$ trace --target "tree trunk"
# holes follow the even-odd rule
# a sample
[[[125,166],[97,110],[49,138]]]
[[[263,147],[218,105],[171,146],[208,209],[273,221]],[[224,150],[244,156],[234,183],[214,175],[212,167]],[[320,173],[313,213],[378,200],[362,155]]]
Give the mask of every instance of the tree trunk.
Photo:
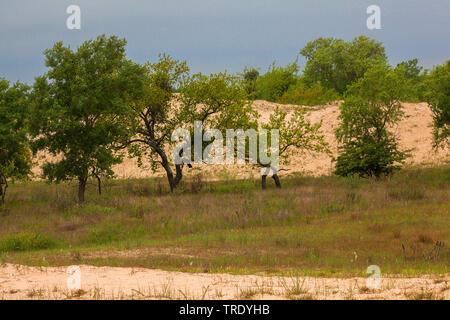
[[[95,174],[98,184],[98,194],[101,195],[102,193],[101,179],[100,176],[96,175]]]
[[[2,181],[0,181],[0,192],[1,200],[1,204],[4,205],[5,201],[6,192],[8,187],[8,183],[7,183],[6,179],[5,179],[2,184]],[[3,186],[4,183],[4,188]]]
[[[80,204],[84,203],[85,199],[85,192],[87,180],[87,178],[79,178],[78,195],[78,203]]]
[[[174,187],[177,187],[181,180],[182,179],[182,175],[183,165],[176,165],[176,175],[174,181]]]
[[[265,190],[266,188],[266,181],[267,175],[262,175],[262,189]]]
[[[172,170],[168,162],[162,162],[162,165],[166,172],[167,178],[169,183],[170,191],[173,192],[176,187]]]
[[[0,184],[0,190],[1,202],[2,206],[4,204],[4,200],[3,189],[2,184]]]
[[[176,169],[175,177],[174,177],[172,169],[167,159],[166,155],[161,152],[162,153],[159,153],[162,159],[161,163],[166,172],[171,192],[173,192],[175,188],[176,189],[180,182],[182,178],[182,176],[183,164],[175,165],[175,171]],[[181,150],[180,152],[180,157],[181,155]]]
[[[274,174],[272,177],[274,180],[277,188],[281,188],[281,185],[280,180],[277,174]]]

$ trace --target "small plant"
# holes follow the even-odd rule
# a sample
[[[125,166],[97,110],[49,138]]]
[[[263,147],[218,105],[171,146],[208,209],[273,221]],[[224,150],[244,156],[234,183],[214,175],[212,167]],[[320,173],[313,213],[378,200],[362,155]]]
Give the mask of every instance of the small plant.
[[[305,279],[300,279],[300,278],[297,274],[297,276],[291,278],[291,283],[290,283],[286,280],[284,278],[280,280],[280,284],[284,291],[284,294],[286,297],[290,297],[304,295],[308,293],[308,291],[305,287]]]
[[[343,212],[345,209],[345,205],[339,202],[333,200],[332,202],[321,204],[320,209],[320,213],[324,214],[331,213],[336,213]]]
[[[243,289],[240,289],[239,298],[242,299],[247,300],[251,299],[258,294],[258,290],[257,290],[253,288],[247,288]]]
[[[423,288],[422,287],[420,292],[414,292],[405,294],[406,297],[411,300],[441,300],[444,298],[432,291],[428,291]]]
[[[204,183],[201,175],[199,174],[198,174],[194,176],[194,177],[190,182],[189,184],[191,193],[195,194],[201,192],[204,186]]]

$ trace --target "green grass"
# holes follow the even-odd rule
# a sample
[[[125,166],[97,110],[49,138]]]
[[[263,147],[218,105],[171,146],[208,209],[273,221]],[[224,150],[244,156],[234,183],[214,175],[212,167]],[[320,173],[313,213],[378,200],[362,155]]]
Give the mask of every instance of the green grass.
[[[173,194],[169,193],[164,179],[137,179],[106,181],[103,196],[95,195],[95,183],[89,186],[86,205],[78,206],[75,198],[76,184],[51,185],[37,182],[29,182],[12,185],[5,209],[0,214],[0,261],[33,265],[57,265],[82,264],[159,268],[178,271],[317,275],[315,276],[365,276],[366,267],[372,264],[379,265],[383,274],[443,274],[449,272],[450,256],[448,246],[450,238],[450,167],[404,170],[391,177],[378,180],[353,178],[327,177],[312,178],[293,175],[282,178],[283,189],[270,188],[262,191],[258,180],[228,180],[217,182],[206,182],[196,177],[184,181],[182,186]],[[445,242],[437,257],[432,254],[436,241]]]
[[[0,239],[0,251],[3,252],[26,251],[30,251],[44,249],[48,249],[54,247],[56,243],[51,237],[40,234],[28,233],[21,233],[19,234],[11,234],[4,237]]]

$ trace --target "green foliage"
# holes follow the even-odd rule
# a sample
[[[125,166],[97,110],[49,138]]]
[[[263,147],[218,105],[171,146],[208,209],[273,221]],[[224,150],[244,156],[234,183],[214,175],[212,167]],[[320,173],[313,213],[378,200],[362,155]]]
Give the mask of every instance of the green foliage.
[[[433,113],[433,122],[434,146],[436,147],[440,146],[444,147],[445,145],[450,146],[450,60],[444,64],[436,67],[432,71],[428,83],[430,91],[427,97],[427,101],[429,104]]]
[[[322,152],[329,153],[329,146],[325,139],[321,129],[322,122],[313,124],[305,118],[307,111],[305,108],[297,107],[289,119],[286,112],[277,107],[273,113],[270,116],[268,123],[262,125],[262,128],[267,130],[278,129],[279,131],[279,154],[281,159],[285,164],[289,163],[289,159],[293,156],[295,151],[303,151]]]
[[[253,109],[243,81],[237,77],[224,73],[220,73],[207,76],[200,74],[194,75],[184,89],[180,98],[182,105],[180,115],[185,124],[184,128],[190,130],[191,134],[191,141],[194,142],[193,134],[194,130],[193,125],[194,121],[201,121],[203,126],[204,131],[211,128],[219,131],[225,138],[227,129],[241,129],[243,130],[252,129],[256,130],[258,126],[257,120],[259,116],[258,112]],[[203,141],[202,152],[204,152],[209,145],[213,143],[216,137],[212,136],[210,141]],[[194,155],[195,149],[193,145],[190,149]]]
[[[188,125],[192,125],[194,121],[202,121],[205,128],[214,128],[225,132],[226,129],[241,129],[256,128],[258,113],[252,107],[243,83],[238,77],[224,73],[207,75],[197,74],[191,77],[188,83],[184,87],[180,100],[182,104],[180,115],[180,121],[184,121]]]
[[[52,248],[56,246],[56,241],[50,237],[46,235],[31,233],[20,233],[18,234],[12,234],[0,239],[0,252],[28,251],[35,250],[39,250]]]
[[[31,166],[31,154],[26,130],[28,109],[27,97],[29,88],[25,85],[18,83],[11,86],[8,81],[0,78],[0,190],[1,204],[3,204],[6,194],[6,190],[10,179],[27,177],[30,172]]]
[[[411,188],[397,187],[388,190],[388,196],[393,199],[396,200],[420,200],[424,198],[425,198],[425,193],[423,188]]]
[[[172,133],[178,126],[183,127],[182,119],[179,115],[178,106],[173,103],[177,98],[175,91],[181,91],[184,83],[187,79],[189,70],[185,62],[181,62],[173,59],[169,56],[165,54],[159,56],[159,61],[154,63],[148,62],[146,66],[144,91],[132,102],[132,111],[129,116],[130,130],[132,133],[132,138],[127,142],[130,155],[138,158],[138,164],[141,165],[143,157],[147,158],[154,172],[160,165],[165,169],[171,190],[176,187],[177,182],[176,179],[181,179],[182,168],[177,166],[176,171],[177,176],[174,175],[169,156],[166,150],[167,147],[173,145],[171,138]]]
[[[397,123],[403,116],[402,106],[399,101],[404,97],[404,78],[385,64],[378,64],[369,69],[364,76],[351,86],[349,92],[340,108],[340,124],[336,131],[336,137],[340,144],[335,173],[344,176],[355,174],[361,176],[373,176],[378,177],[389,174],[400,167],[408,153],[399,150],[397,139],[388,129]]]
[[[287,92],[286,91],[280,99],[278,103],[287,104],[305,105],[309,106],[320,105],[332,101],[339,100],[339,95],[334,89],[330,89],[326,90],[320,84],[315,86],[311,88],[306,87],[303,83],[299,81],[296,85],[292,85]]]
[[[31,132],[35,139],[33,145],[35,150],[46,150],[59,158],[55,161],[46,163],[43,167],[44,176],[50,181],[62,181],[76,178],[79,182],[79,202],[84,202],[84,192],[87,179],[93,175],[113,176],[111,166],[121,162],[121,157],[118,153],[121,143],[127,139],[130,134],[122,119],[129,113],[129,103],[136,94],[141,91],[143,80],[143,69],[125,58],[125,41],[113,36],[109,38],[103,35],[94,40],[84,42],[75,52],[60,42],[44,52],[49,70],[44,76],[36,78],[32,99],[33,107],[32,111]]]
[[[256,82],[260,75],[258,70],[255,68],[251,68],[245,67],[241,76],[244,82],[245,89],[246,91],[249,96],[254,96],[256,93]]]
[[[159,57],[159,62],[147,64],[146,91],[133,104],[132,123],[134,123],[134,138],[129,141],[129,149],[131,154],[139,159],[146,155],[155,171],[161,165],[166,172],[170,187],[172,191],[176,188],[182,178],[184,164],[173,164],[167,148],[172,146],[179,141],[171,141],[171,136],[175,129],[182,128],[193,132],[194,121],[202,121],[204,129],[211,128],[221,130],[237,128],[245,129],[256,125],[255,117],[257,113],[252,110],[246,89],[242,79],[224,73],[212,74],[208,76],[201,74],[190,76],[186,63],[175,60],[164,54]],[[174,94],[174,87],[178,88],[179,94]]]
[[[395,69],[405,80],[404,84],[405,88],[405,95],[404,100],[407,101],[418,102],[423,101],[424,93],[426,90],[425,84],[426,74],[420,74],[423,68],[420,66],[418,66],[418,59],[412,59],[398,64]]]
[[[268,72],[261,76],[256,79],[255,89],[256,91],[256,98],[265,100],[273,102],[277,102],[280,97],[288,90],[290,86],[296,84],[297,80],[298,65],[297,60],[292,63],[283,68],[284,67],[276,67],[275,62],[269,67]]]
[[[309,43],[299,52],[306,58],[307,62],[304,71],[305,81],[310,87],[318,83],[327,89],[333,89],[342,95],[345,92],[348,86],[362,77],[365,73],[373,64],[387,61],[385,50],[381,43],[364,36],[361,36],[348,43],[341,39],[327,38],[319,38]]]

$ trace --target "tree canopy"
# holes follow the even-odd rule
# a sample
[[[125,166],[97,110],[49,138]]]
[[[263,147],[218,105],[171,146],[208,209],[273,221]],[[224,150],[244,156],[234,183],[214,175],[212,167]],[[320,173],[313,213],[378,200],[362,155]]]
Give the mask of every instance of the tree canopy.
[[[336,137],[339,143],[339,154],[336,160],[336,174],[344,176],[355,174],[361,176],[371,176],[378,177],[388,174],[399,168],[402,163],[407,156],[407,152],[399,150],[397,138],[390,130],[403,116],[402,106],[400,102],[404,94],[404,77],[386,64],[378,64],[371,67],[361,79],[351,86],[344,102],[340,107],[340,123],[336,131]]]
[[[436,66],[431,72],[428,83],[429,87],[429,91],[427,99],[433,113],[433,123],[434,145],[436,147],[440,146],[444,147],[445,145],[450,146],[450,60],[440,66]]]
[[[56,156],[56,161],[47,161],[43,167],[43,174],[50,181],[78,180],[78,198],[80,203],[84,202],[84,196],[87,179],[94,175],[113,176],[112,165],[120,163],[122,157],[118,152],[121,144],[130,136],[123,119],[129,112],[129,103],[134,95],[141,90],[143,83],[143,68],[126,59],[125,50],[126,41],[113,36],[109,38],[103,35],[96,39],[85,42],[75,51],[59,42],[44,52],[46,59],[46,65],[49,69],[45,75],[36,78],[32,98],[32,111],[31,132],[34,137],[33,146],[34,151],[45,150]]]
[[[32,158],[27,135],[27,125],[26,121],[28,113],[28,107],[27,98],[29,87],[20,83],[16,83],[12,85],[4,79],[0,79],[0,191],[1,203],[4,204],[9,179],[24,178],[30,174]]]
[[[306,59],[306,65],[303,73],[305,77],[305,81],[310,85],[319,84],[328,89],[333,89],[342,95],[345,92],[348,86],[363,76],[368,69],[374,64],[387,61],[384,48],[382,44],[365,36],[359,36],[349,43],[341,39],[329,38],[319,38],[308,43],[300,52]]]
[[[226,128],[246,128],[250,126],[255,112],[251,108],[245,87],[240,78],[223,73],[207,75],[200,74],[189,75],[189,70],[185,62],[176,60],[164,54],[159,56],[159,61],[154,63],[147,63],[147,74],[144,92],[133,104],[132,121],[135,135],[129,142],[130,154],[137,157],[140,163],[142,158],[146,157],[155,171],[160,165],[165,170],[168,180],[169,186],[172,191],[177,187],[183,176],[183,170],[186,164],[193,165],[189,163],[174,164],[169,150],[176,142],[171,139],[173,131],[181,127],[193,133],[194,121],[202,121],[203,129],[212,128],[225,131]]]

